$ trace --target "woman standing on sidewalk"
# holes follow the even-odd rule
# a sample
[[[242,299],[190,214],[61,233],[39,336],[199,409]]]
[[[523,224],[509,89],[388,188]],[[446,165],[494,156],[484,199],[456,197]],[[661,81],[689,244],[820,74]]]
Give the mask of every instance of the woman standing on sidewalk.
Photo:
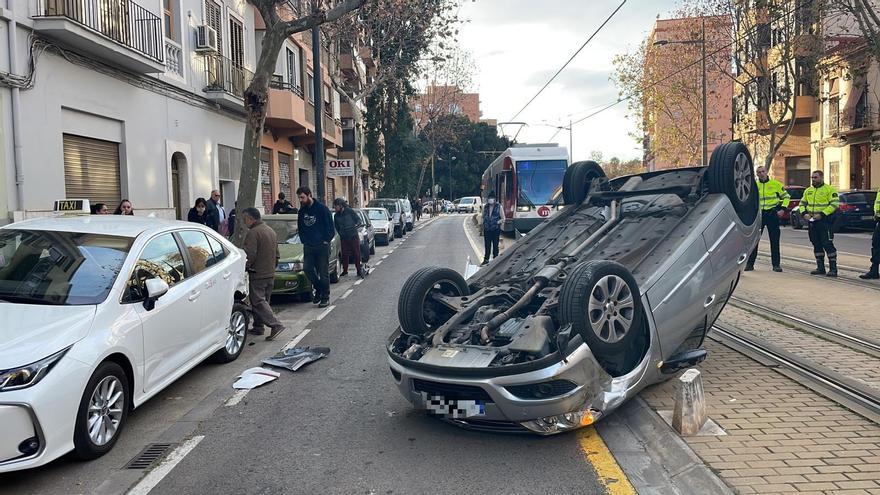
[[[336,198],[333,203],[335,214],[334,221],[334,225],[341,239],[341,252],[343,269],[341,275],[347,275],[350,258],[353,258],[356,266],[358,277],[364,278],[364,273],[361,263],[359,229],[362,225],[359,216],[348,206],[343,198]]]

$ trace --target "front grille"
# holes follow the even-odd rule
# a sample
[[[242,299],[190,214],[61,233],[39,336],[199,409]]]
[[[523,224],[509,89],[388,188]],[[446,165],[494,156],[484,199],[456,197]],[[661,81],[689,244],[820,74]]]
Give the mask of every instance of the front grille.
[[[531,431],[518,423],[503,421],[496,421],[472,419],[461,419],[457,420],[446,420],[461,427],[468,429],[494,433],[528,433]]]
[[[566,395],[578,386],[571,381],[559,379],[546,382],[525,385],[509,386],[505,387],[510,393],[519,398],[536,400],[545,399]]]
[[[413,379],[413,386],[415,391],[420,392],[424,392],[433,396],[441,396],[446,399],[459,400],[477,400],[489,403],[494,402],[486,391],[479,387],[445,383],[432,382],[419,379]]]

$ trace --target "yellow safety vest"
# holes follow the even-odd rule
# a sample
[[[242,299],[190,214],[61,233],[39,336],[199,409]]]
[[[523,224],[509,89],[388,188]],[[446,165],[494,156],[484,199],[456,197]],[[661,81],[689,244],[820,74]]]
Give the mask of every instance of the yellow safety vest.
[[[880,217],[880,189],[878,189],[878,192],[875,200],[874,207],[874,212],[875,216]]]
[[[774,209],[780,206],[787,208],[790,202],[790,195],[784,188],[781,182],[770,178],[767,182],[758,181],[757,184],[760,201],[761,209],[766,211]]]
[[[833,214],[839,206],[839,199],[837,190],[828,184],[824,184],[818,188],[811,186],[805,190],[799,208],[804,212],[810,214],[821,213],[827,216]]]

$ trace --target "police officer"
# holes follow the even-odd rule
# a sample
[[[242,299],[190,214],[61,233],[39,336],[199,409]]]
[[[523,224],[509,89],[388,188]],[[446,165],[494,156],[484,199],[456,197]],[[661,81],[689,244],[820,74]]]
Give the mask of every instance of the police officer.
[[[880,271],[878,271],[878,265],[880,265],[880,189],[878,192],[874,205],[874,213],[875,227],[872,238],[871,261],[871,265],[869,271],[859,276],[862,279],[880,279]]]
[[[809,238],[814,248],[814,252],[817,264],[817,269],[809,273],[813,275],[826,275],[830,277],[837,277],[837,251],[833,243],[833,228],[829,217],[839,208],[839,199],[837,190],[832,186],[824,183],[824,173],[820,170],[816,170],[811,175],[811,186],[804,191],[804,195],[798,208],[802,213],[803,219],[809,223]],[[827,273],[823,262],[827,253],[829,264],[829,269]]]
[[[757,184],[762,214],[762,225],[761,230],[767,229],[770,241],[772,268],[774,272],[782,272],[780,265],[780,235],[779,216],[783,210],[789,206],[790,196],[779,181],[770,178],[764,166],[759,166],[756,170],[759,180]],[[752,271],[758,252],[758,246],[756,245],[748,260],[745,271]]]

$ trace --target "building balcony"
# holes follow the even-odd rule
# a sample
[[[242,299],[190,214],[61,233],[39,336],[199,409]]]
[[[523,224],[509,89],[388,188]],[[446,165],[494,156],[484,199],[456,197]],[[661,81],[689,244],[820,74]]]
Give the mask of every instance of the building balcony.
[[[358,57],[362,60],[366,67],[371,68],[376,68],[376,64],[373,58],[372,49],[368,46],[364,46],[359,48],[358,53]]]
[[[852,114],[848,115],[842,112],[833,122],[838,126],[835,133],[844,136],[877,130],[880,126],[880,121],[876,112],[872,112],[870,108],[866,105],[859,105],[854,109]]]
[[[165,38],[165,49],[166,71],[167,74],[180,79],[184,79],[184,69],[183,50],[181,45],[175,41]]]
[[[303,93],[301,88],[289,84],[282,81],[271,81],[270,86],[266,125],[281,129],[308,129],[313,130],[313,126],[307,125],[306,106],[303,100]]]
[[[63,43],[86,54],[137,73],[148,74],[165,72],[163,33],[161,18],[131,0],[41,0],[38,13],[34,18],[34,31]]]
[[[253,78],[253,73],[237,63],[225,57],[215,54],[204,56],[205,74],[206,85],[204,89],[207,99],[211,100],[223,107],[239,111],[245,111],[244,98],[244,92]]]

